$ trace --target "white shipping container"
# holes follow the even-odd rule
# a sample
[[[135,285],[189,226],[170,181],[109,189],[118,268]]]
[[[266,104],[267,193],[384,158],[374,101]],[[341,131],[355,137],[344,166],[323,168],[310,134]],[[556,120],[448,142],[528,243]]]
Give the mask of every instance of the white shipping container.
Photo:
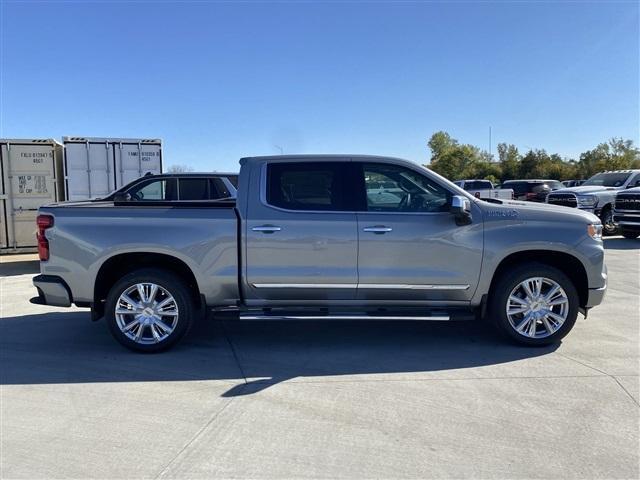
[[[0,139],[0,253],[35,251],[37,247],[35,235],[37,210],[40,206],[61,200],[63,191],[62,152],[62,145],[54,140],[48,139]]]
[[[72,201],[97,198],[105,196],[124,185],[148,173],[157,174],[162,173],[162,151],[161,140],[152,139],[91,138],[87,137],[63,137],[64,153],[65,198]]]

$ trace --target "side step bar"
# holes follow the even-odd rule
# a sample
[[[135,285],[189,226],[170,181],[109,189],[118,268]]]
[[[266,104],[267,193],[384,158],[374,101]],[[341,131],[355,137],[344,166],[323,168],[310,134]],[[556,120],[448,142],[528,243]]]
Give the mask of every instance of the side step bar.
[[[391,315],[378,315],[362,314],[356,315],[352,314],[308,315],[265,314],[240,313],[239,318],[241,320],[332,320],[396,320],[419,321],[447,321],[451,320],[451,316],[444,314],[421,316]]]
[[[375,321],[450,321],[473,320],[477,318],[477,312],[469,308],[405,308],[387,309],[383,308],[367,310],[349,309],[311,308],[236,308],[232,310],[228,309],[213,310],[214,316],[221,319],[251,321],[277,320],[282,321],[301,321],[305,320],[320,321],[356,320]]]

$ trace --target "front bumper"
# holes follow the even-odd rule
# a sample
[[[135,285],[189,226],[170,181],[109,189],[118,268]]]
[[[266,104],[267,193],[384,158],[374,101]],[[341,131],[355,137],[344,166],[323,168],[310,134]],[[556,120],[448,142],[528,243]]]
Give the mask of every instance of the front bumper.
[[[604,281],[604,286],[597,288],[590,288],[588,291],[588,295],[587,302],[585,306],[588,309],[601,304],[604,299],[606,293],[608,282],[608,278],[606,264],[603,268],[602,276]]]
[[[65,307],[71,306],[71,295],[68,287],[64,281],[60,277],[49,275],[38,275],[33,278],[33,283],[38,292],[38,296],[30,299],[30,302],[35,304]]]

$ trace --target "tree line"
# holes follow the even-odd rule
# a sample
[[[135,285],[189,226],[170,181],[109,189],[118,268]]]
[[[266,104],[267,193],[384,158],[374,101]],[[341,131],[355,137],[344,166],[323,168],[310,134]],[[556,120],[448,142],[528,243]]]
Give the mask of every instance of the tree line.
[[[614,138],[580,154],[579,159],[564,158],[555,153],[550,154],[543,149],[530,149],[523,155],[514,144],[500,143],[497,147],[498,159],[494,159],[492,154],[473,145],[460,143],[446,132],[440,131],[433,134],[428,142],[431,153],[431,162],[427,167],[451,180],[472,179],[488,179],[495,183],[499,183],[512,179],[529,179],[534,178],[563,180],[574,179],[586,179],[601,171],[640,168],[640,150],[634,146],[633,141]]]

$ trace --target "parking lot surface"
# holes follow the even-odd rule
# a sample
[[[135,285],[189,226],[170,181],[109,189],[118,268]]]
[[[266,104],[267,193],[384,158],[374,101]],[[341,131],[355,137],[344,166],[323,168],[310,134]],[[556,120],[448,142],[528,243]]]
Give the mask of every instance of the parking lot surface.
[[[110,337],[104,322],[91,323],[87,310],[36,306],[27,301],[36,294],[30,282],[38,267],[32,256],[0,257],[1,318],[0,325],[0,478],[68,477],[119,478],[296,478],[303,477],[326,478],[639,478],[639,402],[640,242],[616,237],[605,240],[610,283],[605,303],[582,318],[560,346],[528,348],[511,345],[496,337],[486,325],[473,323],[381,322],[200,322],[185,341],[169,352],[145,356],[125,350]]]

